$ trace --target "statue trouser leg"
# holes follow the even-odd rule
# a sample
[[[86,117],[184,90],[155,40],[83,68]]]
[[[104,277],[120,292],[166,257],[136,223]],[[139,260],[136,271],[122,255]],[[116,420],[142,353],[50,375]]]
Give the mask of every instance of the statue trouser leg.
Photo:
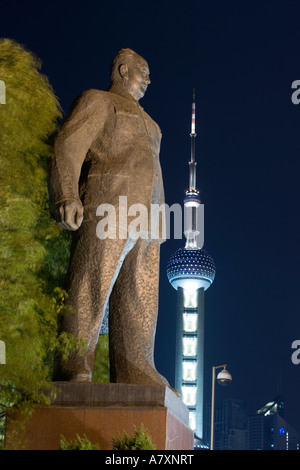
[[[127,252],[131,249],[132,245],[125,240],[99,240],[96,235],[95,224],[86,222],[82,224],[80,230],[73,234],[73,239],[70,266],[68,274],[66,290],[68,295],[65,314],[61,330],[64,335],[69,335],[77,340],[82,340],[84,346],[80,349],[76,348],[70,352],[67,359],[63,360],[59,353],[57,362],[58,366],[55,371],[53,380],[81,381],[91,381],[96,348],[106,303],[108,299],[110,291]]]
[[[168,385],[167,380],[157,372],[154,363],[154,346],[158,306],[159,262],[159,252],[160,246],[158,241],[153,241],[138,239],[134,247],[127,255],[115,283],[110,297],[109,314],[110,356],[111,382],[139,384],[147,384]]]

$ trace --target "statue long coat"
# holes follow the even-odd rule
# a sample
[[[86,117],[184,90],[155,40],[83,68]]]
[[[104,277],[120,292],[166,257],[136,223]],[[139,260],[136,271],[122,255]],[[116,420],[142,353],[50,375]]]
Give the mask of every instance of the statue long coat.
[[[114,285],[118,285],[115,296],[115,315],[110,311],[111,320],[110,329],[114,338],[110,338],[112,352],[111,359],[116,364],[112,369],[118,369],[117,362],[122,363],[122,370],[131,368],[124,365],[124,356],[128,357],[128,362],[140,361],[140,365],[133,364],[134,374],[115,374],[114,381],[142,383],[159,383],[167,381],[154,371],[153,352],[157,313],[159,258],[159,245],[162,240],[133,240],[129,238],[100,240],[95,233],[99,219],[96,214],[97,208],[101,203],[114,205],[118,217],[119,196],[127,196],[127,205],[142,204],[147,208],[149,216],[151,204],[164,204],[164,191],[159,157],[161,134],[159,127],[142,108],[137,101],[124,91],[111,87],[108,92],[91,89],[84,92],[76,99],[54,143],[54,158],[52,162],[50,192],[54,216],[57,220],[57,209],[64,201],[81,200],[84,207],[84,217],[82,225],[73,235],[70,264],[67,279],[67,289],[69,297],[69,304],[74,312],[66,315],[64,329],[85,341],[87,345],[86,353],[82,358],[75,354],[64,367],[68,376],[92,373],[95,350],[101,325]],[[122,283],[115,282],[123,268]],[[141,336],[145,337],[141,345]]]

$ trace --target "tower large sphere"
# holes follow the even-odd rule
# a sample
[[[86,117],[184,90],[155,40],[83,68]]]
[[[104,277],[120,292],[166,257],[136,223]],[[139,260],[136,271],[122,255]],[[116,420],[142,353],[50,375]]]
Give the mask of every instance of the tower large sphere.
[[[170,283],[176,290],[181,287],[187,290],[195,290],[199,288],[204,288],[205,291],[212,283],[214,281],[216,270],[214,261],[210,254],[205,249],[193,249],[179,248],[169,259],[167,265],[167,276]]]

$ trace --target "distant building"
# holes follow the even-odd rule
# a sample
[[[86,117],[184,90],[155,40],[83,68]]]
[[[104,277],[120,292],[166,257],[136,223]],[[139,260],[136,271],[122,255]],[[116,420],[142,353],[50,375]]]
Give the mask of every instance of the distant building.
[[[230,399],[226,399],[222,402],[222,406],[216,407],[215,411],[214,430],[214,450],[248,450],[248,416],[246,402],[242,399]],[[207,411],[207,420],[206,435],[208,436],[210,432],[209,413]]]
[[[249,450],[300,450],[300,443],[299,434],[283,419],[283,402],[281,398],[278,398],[269,402],[255,413],[255,415],[249,417]]]

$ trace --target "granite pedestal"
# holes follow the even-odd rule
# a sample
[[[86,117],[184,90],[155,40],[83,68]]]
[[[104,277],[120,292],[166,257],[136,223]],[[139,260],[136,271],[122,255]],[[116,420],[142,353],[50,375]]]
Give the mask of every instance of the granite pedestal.
[[[77,434],[81,437],[85,434],[92,443],[97,443],[102,450],[112,450],[112,438],[125,431],[132,436],[135,427],[139,430],[142,423],[150,434],[157,450],[193,450],[193,432],[188,426],[188,409],[174,392],[166,386],[117,384],[54,382],[58,393],[49,406],[38,406],[23,429],[19,431],[13,418],[8,415],[6,428],[5,445],[6,449],[20,448],[21,440],[25,449],[30,450],[58,450],[62,434],[67,440],[75,439]]]

